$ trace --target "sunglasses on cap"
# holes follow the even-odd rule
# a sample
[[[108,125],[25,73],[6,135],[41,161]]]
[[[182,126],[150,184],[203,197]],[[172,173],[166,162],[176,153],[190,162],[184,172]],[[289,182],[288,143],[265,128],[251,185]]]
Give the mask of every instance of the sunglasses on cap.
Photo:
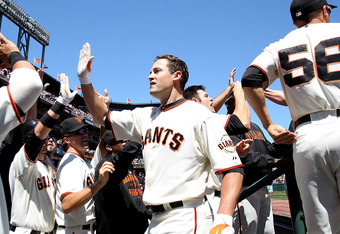
[[[332,8],[331,7],[327,5],[326,8],[327,6],[327,11],[330,16],[331,13]]]
[[[88,134],[88,129],[86,128],[82,128],[80,129],[79,129],[75,131],[71,132],[67,134],[65,134],[65,136],[80,135]]]

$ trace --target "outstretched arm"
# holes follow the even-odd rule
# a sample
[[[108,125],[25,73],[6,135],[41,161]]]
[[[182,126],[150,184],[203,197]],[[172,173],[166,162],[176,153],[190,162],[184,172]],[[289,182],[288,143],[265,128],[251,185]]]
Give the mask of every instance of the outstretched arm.
[[[102,100],[98,96],[91,83],[90,77],[91,67],[92,62],[94,58],[91,54],[91,48],[89,43],[86,43],[80,52],[78,67],[77,71],[78,77],[80,81],[84,100],[88,109],[93,117],[95,122],[103,126],[104,126],[104,122],[108,109],[104,104],[103,106]]]
[[[243,125],[248,129],[250,129],[250,117],[251,119],[250,111],[249,107],[245,99],[245,97],[244,93],[242,89],[241,83],[239,81],[235,83],[235,86],[233,90],[235,101],[235,109],[233,113],[235,115],[239,118]]]
[[[287,106],[287,104],[283,91],[279,90],[274,90],[267,88],[264,90],[264,94],[266,98],[275,103],[280,105]]]
[[[213,100],[213,106],[216,112],[218,112],[223,105],[227,99],[231,94],[233,90],[234,84],[235,86],[234,80],[234,76],[236,72],[236,68],[234,68],[230,74],[229,81],[229,86],[217,97]]]
[[[258,88],[244,87],[243,89],[249,103],[258,116],[261,121],[263,126],[277,144],[291,144],[295,142],[296,140],[296,134],[293,133],[287,130],[281,126],[279,125],[274,124],[270,117],[266,104],[265,99],[263,88]]]

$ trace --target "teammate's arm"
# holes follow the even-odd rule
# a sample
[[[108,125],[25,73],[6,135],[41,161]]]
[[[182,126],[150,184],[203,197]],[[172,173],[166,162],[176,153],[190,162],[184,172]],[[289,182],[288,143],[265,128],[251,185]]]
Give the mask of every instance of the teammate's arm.
[[[236,72],[236,68],[234,68],[230,74],[229,80],[229,84],[227,88],[218,96],[213,100],[213,106],[216,112],[218,112],[232,92],[235,84],[234,81],[234,76]]]
[[[91,48],[89,43],[86,43],[83,47],[80,53],[77,71],[78,77],[80,81],[84,100],[88,109],[92,115],[94,119],[94,121],[102,126],[106,126],[104,122],[108,109],[105,105],[103,105],[102,101],[98,96],[91,83],[90,77],[91,67],[92,62],[94,58],[91,54]]]
[[[240,119],[245,128],[250,129],[250,117],[251,119],[250,110],[248,105],[246,102],[244,92],[242,89],[242,86],[240,82],[238,82],[240,81],[236,82],[233,91],[235,99],[235,109],[233,113],[235,115]]]
[[[52,106],[42,117],[34,129],[34,133],[32,137],[30,137],[28,141],[25,145],[25,149],[29,158],[34,162],[44,142],[50,131],[56,123],[60,115],[63,111],[66,105],[71,102],[78,91],[76,90],[71,93],[69,89],[69,84],[68,77],[63,73],[61,74],[60,89],[60,95]]]
[[[97,193],[107,182],[109,178],[109,173],[113,173],[114,169],[115,171],[113,164],[110,162],[104,162],[100,169],[99,170],[99,179],[92,185],[78,192],[64,194],[61,198],[63,211],[67,214],[85,205],[90,199],[94,197]]]
[[[243,89],[246,97],[249,103],[261,121],[263,126],[267,131],[276,143],[281,144],[291,144],[296,141],[296,134],[286,130],[286,129],[279,125],[274,124],[270,117],[266,104],[265,99],[264,92],[262,86],[262,82],[266,79],[264,74],[258,68],[254,67],[249,67],[244,74],[242,80]]]
[[[210,231],[210,234],[221,233],[234,233],[233,225],[233,214],[240,195],[243,181],[243,174],[236,172],[231,172],[224,175],[221,185],[221,196],[220,205],[216,215],[214,219],[213,227]]]

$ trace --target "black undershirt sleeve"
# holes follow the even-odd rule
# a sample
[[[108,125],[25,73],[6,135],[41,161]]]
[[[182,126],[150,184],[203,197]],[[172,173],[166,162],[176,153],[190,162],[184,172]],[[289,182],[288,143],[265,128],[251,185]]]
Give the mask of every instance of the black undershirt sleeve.
[[[242,87],[250,87],[255,88],[264,87],[263,84],[263,83],[267,82],[267,78],[265,74],[258,68],[253,66],[249,66],[251,67],[248,67],[243,75],[241,82],[242,83]]]
[[[243,134],[249,131],[248,130],[247,128],[246,128],[238,117],[238,116],[233,114],[230,118],[227,126],[226,131],[228,134],[229,135],[234,135]]]
[[[29,136],[24,147],[27,155],[30,159],[30,160],[35,161],[45,141],[46,140],[41,140],[36,136],[34,132],[33,132],[31,136]]]

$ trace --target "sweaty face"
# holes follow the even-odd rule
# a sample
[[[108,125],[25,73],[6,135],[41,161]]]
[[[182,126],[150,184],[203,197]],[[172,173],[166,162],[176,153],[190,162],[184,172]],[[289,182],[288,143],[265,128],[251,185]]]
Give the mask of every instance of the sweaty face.
[[[70,140],[70,145],[80,153],[83,152],[84,152],[86,151],[84,150],[89,148],[88,139],[88,134],[86,133],[84,134],[74,135],[68,136],[69,142]]]
[[[150,74],[148,78],[150,82],[150,94],[154,97],[158,99],[162,102],[162,100],[166,100],[170,95],[173,87],[173,77],[170,73],[168,67],[168,60],[166,59],[160,59],[156,61],[151,69]]]
[[[213,99],[210,97],[209,96],[204,90],[198,90],[197,93],[200,99],[201,99],[200,104],[202,104],[212,111],[214,113],[216,112],[213,106],[212,107],[213,103]]]

